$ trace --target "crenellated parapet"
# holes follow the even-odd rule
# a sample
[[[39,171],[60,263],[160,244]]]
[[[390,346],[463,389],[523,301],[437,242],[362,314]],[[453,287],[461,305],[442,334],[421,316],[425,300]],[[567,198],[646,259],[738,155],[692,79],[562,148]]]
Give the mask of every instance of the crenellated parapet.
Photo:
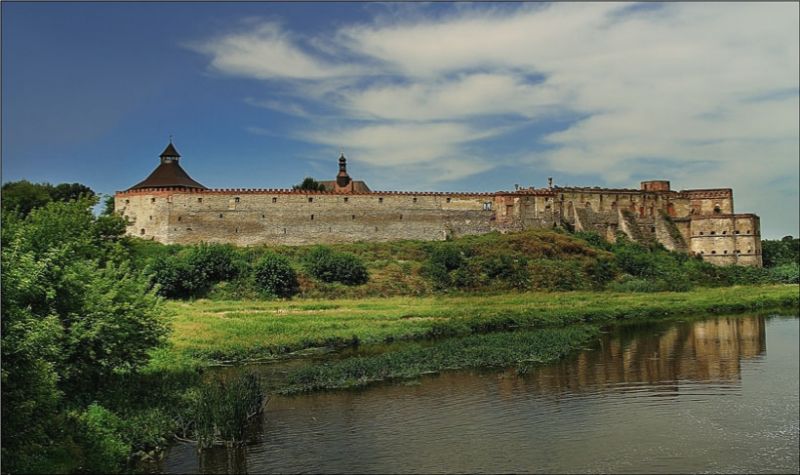
[[[546,188],[518,188],[512,191],[481,192],[373,191],[363,181],[351,180],[342,155],[336,180],[324,181],[326,192],[286,188],[207,188],[193,180],[178,165],[178,153],[171,144],[162,156],[161,164],[146,180],[127,190],[115,193],[115,209],[129,220],[128,234],[165,243],[221,242],[240,245],[283,244],[290,245],[366,241],[388,241],[401,239],[441,240],[465,235],[537,229],[565,228],[580,231],[594,231],[613,241],[620,232],[637,241],[662,243],[668,249],[695,254],[710,262],[720,264],[761,265],[760,227],[758,217],[752,214],[734,214],[732,189],[728,188],[672,191],[668,180],[644,181],[639,188],[564,187],[550,185]]]

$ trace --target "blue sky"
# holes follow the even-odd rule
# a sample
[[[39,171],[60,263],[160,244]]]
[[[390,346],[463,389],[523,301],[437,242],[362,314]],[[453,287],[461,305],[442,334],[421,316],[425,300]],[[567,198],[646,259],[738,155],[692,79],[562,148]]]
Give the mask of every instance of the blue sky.
[[[560,185],[635,187],[641,179],[669,178],[675,188],[734,187],[736,211],[760,213],[764,237],[798,236],[799,199],[798,4],[591,4],[173,3],[3,3],[2,60],[2,180],[79,181],[104,194],[125,189],[149,174],[172,133],[188,173],[208,187],[288,187],[305,177],[333,178],[340,149],[349,157],[351,175],[376,189],[496,191],[520,185],[543,187],[549,175]]]

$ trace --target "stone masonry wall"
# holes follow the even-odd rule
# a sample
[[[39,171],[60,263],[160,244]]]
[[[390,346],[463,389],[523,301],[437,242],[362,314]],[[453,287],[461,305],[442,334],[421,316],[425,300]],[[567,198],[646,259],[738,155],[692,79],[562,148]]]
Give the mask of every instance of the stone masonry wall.
[[[512,192],[480,193],[369,192],[359,193],[310,192],[287,190],[188,190],[177,188],[160,188],[120,192],[115,195],[115,209],[130,220],[129,234],[166,243],[220,242],[241,245],[280,244],[295,245],[365,241],[418,240],[439,240],[467,235],[540,228],[571,227],[577,230],[594,231],[613,241],[619,230],[635,239],[656,240],[671,249],[694,253],[715,264],[761,265],[760,231],[758,217],[751,214],[734,214],[731,189],[671,191],[664,186],[649,186],[647,190],[586,188],[524,189]]]

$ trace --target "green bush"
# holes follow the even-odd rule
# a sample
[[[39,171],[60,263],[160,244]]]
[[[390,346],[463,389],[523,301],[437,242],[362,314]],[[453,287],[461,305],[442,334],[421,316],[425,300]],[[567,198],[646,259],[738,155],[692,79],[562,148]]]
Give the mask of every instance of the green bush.
[[[785,264],[769,269],[769,280],[774,283],[796,284],[800,283],[800,264],[796,263]]]
[[[187,263],[194,269],[197,274],[201,275],[210,283],[214,283],[235,278],[240,274],[243,264],[240,260],[233,246],[222,244],[210,244],[202,243],[190,248],[186,256]]]
[[[168,298],[187,298],[201,296],[208,290],[211,284],[203,272],[186,259],[185,255],[160,255],[151,260],[144,273],[148,275],[158,294]]]
[[[528,260],[523,256],[516,256],[508,253],[504,253],[487,258],[483,263],[483,271],[489,279],[495,279],[503,281],[508,286],[518,289],[524,289],[530,286],[530,276],[528,268]]]
[[[800,264],[800,238],[794,238],[791,236],[786,236],[779,240],[762,240],[762,258],[764,267],[770,268],[793,263]]]
[[[316,246],[306,257],[306,268],[310,275],[324,282],[330,283],[337,282],[349,285],[360,285],[366,283],[369,277],[367,269],[361,260],[353,254],[339,252],[335,252],[327,246]]]
[[[264,256],[254,267],[254,278],[259,288],[271,294],[281,297],[290,297],[298,292],[299,286],[296,274],[288,259],[277,254],[271,253]]]
[[[73,438],[81,449],[81,462],[78,471],[93,473],[116,473],[122,469],[130,451],[130,446],[121,437],[122,422],[116,414],[93,402],[84,412],[71,412]]]

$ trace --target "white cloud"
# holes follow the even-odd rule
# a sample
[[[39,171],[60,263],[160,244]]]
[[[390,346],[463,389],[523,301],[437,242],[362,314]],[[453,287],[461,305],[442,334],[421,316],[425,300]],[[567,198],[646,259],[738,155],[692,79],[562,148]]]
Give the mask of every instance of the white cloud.
[[[570,113],[583,117],[559,132],[531,139],[550,146],[545,153],[526,154],[527,143],[506,158],[523,167],[535,161],[562,173],[592,174],[610,184],[630,186],[632,178],[645,175],[670,178],[680,187],[737,185],[737,202],[755,201],[770,181],[783,176],[797,177],[800,85],[798,3],[693,4],[684,3],[638,6],[625,3],[557,3],[548,5],[496,6],[452,9],[454,13],[436,18],[390,16],[365,24],[343,26],[324,49],[322,38],[291,35],[273,24],[211,40],[202,50],[211,56],[211,66],[223,72],[263,79],[304,79],[289,83],[297,97],[333,108],[341,114],[343,126],[335,131],[311,117],[302,136],[314,142],[357,150],[366,163],[401,170],[406,163],[424,164],[431,173],[431,182],[465,176],[470,171],[495,166],[475,159],[481,140],[496,139],[507,129],[483,127],[495,116],[513,117],[522,124],[550,115]]]

